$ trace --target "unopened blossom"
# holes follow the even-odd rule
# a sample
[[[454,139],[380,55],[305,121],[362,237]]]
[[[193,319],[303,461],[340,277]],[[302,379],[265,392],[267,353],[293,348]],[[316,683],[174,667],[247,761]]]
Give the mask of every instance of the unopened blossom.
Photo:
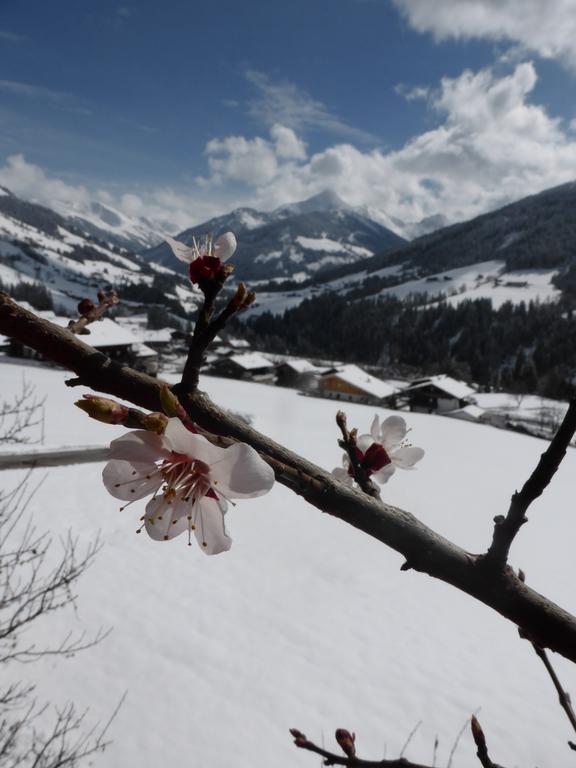
[[[408,431],[405,420],[401,417],[394,415],[387,418],[381,424],[377,414],[371,425],[370,434],[361,435],[357,440],[357,450],[356,454],[358,462],[368,477],[382,484],[386,483],[394,473],[397,468],[412,470],[417,462],[421,460],[425,453],[423,449],[408,444],[405,439]],[[338,479],[348,484],[353,484],[353,472],[348,454],[343,455],[343,466],[333,470],[333,475]]]
[[[224,264],[234,253],[237,245],[235,235],[231,232],[226,232],[214,241],[209,237],[199,240],[193,239],[191,247],[186,245],[166,235],[165,240],[170,246],[175,256],[180,260],[189,264],[189,276],[192,283],[201,285],[205,283],[222,280],[226,274]]]
[[[110,447],[111,460],[104,467],[103,478],[107,490],[115,497],[127,502],[122,509],[135,501],[151,496],[146,506],[138,533],[144,528],[152,539],[160,541],[171,539],[187,531],[189,544],[193,533],[206,554],[216,554],[230,549],[231,541],[225,529],[224,518],[228,500],[235,498],[252,498],[268,493],[274,482],[274,473],[253,448],[243,443],[237,443],[225,449],[215,446],[204,437],[188,430],[178,418],[170,418],[163,435],[141,430],[132,431],[113,441]]]

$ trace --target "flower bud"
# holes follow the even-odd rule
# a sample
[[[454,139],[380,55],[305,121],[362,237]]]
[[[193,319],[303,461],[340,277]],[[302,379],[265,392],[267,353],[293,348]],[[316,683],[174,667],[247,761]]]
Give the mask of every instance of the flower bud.
[[[84,298],[78,303],[77,308],[78,313],[83,316],[88,315],[91,311],[95,309],[95,305],[92,300],[88,298]]]
[[[152,412],[144,417],[142,421],[142,425],[146,430],[154,432],[158,434],[163,434],[169,419],[165,414],[158,412]]]
[[[481,726],[478,720],[475,715],[472,715],[471,720],[471,729],[472,733],[475,743],[478,748],[486,747],[486,743],[484,734]]]
[[[75,402],[75,405],[85,412],[92,418],[101,422],[111,424],[121,424],[127,417],[129,412],[128,408],[112,400],[95,395],[84,395],[84,399]]]
[[[167,385],[163,385],[160,391],[160,399],[163,411],[167,416],[172,417],[178,416],[178,417],[182,418],[186,416],[183,406],[180,403],[178,398],[174,393]]]
[[[308,742],[306,736],[301,732],[297,729],[291,727],[290,733],[294,739],[294,744],[299,747],[305,747]]]
[[[232,304],[233,308],[237,311],[242,308],[244,302],[246,297],[246,286],[244,282],[240,282],[238,286],[235,294],[232,300]]]
[[[245,309],[254,303],[256,299],[256,293],[253,291],[249,291],[244,301],[243,305],[243,309]]]
[[[345,729],[337,729],[335,733],[335,737],[342,751],[349,757],[354,757],[356,753],[355,746],[355,733],[351,733]]]

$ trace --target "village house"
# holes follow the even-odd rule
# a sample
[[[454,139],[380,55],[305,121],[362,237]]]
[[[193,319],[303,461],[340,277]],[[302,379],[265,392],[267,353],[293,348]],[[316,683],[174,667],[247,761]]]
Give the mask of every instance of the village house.
[[[390,384],[371,375],[355,364],[346,364],[330,370],[323,374],[318,381],[318,394],[334,399],[363,403],[382,404],[388,399],[394,396],[396,389]]]
[[[327,365],[321,366],[304,359],[287,357],[276,361],[276,385],[309,391],[317,389],[320,377],[330,369]]]
[[[438,375],[415,380],[410,385],[399,392],[396,396],[397,408],[407,408],[412,411],[432,413],[446,413],[477,404],[474,398],[476,391],[464,382],[452,378],[446,375]],[[473,414],[468,414],[469,420],[474,420]]]
[[[89,333],[79,334],[79,338],[96,349],[103,352],[114,361],[127,364],[136,369],[155,376],[158,371],[158,353],[145,344],[127,327],[123,327],[110,318],[105,317],[91,324],[86,329]],[[41,358],[36,352],[15,340],[2,338],[0,344],[8,355],[15,357],[38,359]],[[53,311],[37,311],[30,307],[37,315],[63,327],[67,328],[70,318],[56,315]]]
[[[268,383],[273,383],[275,378],[275,364],[259,353],[255,352],[249,352],[242,354],[235,354],[225,357],[214,359],[211,363],[208,373],[214,375],[229,378],[233,378]]]

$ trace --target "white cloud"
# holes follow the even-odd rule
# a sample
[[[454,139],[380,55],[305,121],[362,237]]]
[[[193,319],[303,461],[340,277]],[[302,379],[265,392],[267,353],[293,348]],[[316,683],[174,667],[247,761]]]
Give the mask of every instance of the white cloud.
[[[278,167],[274,146],[262,138],[247,139],[241,136],[230,136],[224,139],[213,139],[206,145],[206,153],[213,180],[218,181],[224,179],[243,182],[249,185],[261,185],[273,180],[277,173]]]
[[[466,71],[455,79],[443,78],[437,92],[428,95],[429,105],[440,121],[437,127],[414,138],[399,150],[387,153],[380,150],[364,151],[349,143],[336,144],[307,158],[285,159],[270,140],[232,137],[208,145],[208,153],[217,147],[219,154],[213,177],[206,184],[224,184],[227,179],[245,182],[247,200],[254,205],[268,208],[286,201],[300,199],[329,187],[350,203],[376,205],[405,220],[413,220],[440,212],[455,220],[466,218],[531,193],[574,179],[576,175],[576,142],[569,129],[539,106],[529,102],[537,77],[533,63],[520,63],[508,76],[498,77],[489,69],[476,72]],[[257,172],[252,166],[261,164]]]
[[[304,160],[306,157],[306,147],[303,141],[298,138],[294,130],[278,123],[272,126],[270,133],[275,143],[275,151],[277,156],[283,159],[290,160]]]
[[[288,81],[274,82],[266,74],[253,70],[247,70],[245,76],[254,87],[257,93],[256,97],[249,102],[248,111],[252,117],[268,126],[272,126],[277,123],[295,130],[317,129],[363,143],[376,143],[378,138],[367,132],[350,125],[330,111],[328,107],[294,84]]]
[[[0,185],[4,186],[18,196],[49,207],[55,200],[70,205],[77,204],[86,204],[91,197],[85,186],[71,185],[60,179],[47,175],[41,167],[28,162],[23,155],[17,154],[7,158],[5,165],[0,168]]]
[[[537,78],[533,63],[520,63],[507,76],[498,76],[490,69],[463,72],[458,78],[444,78],[437,89],[428,93],[427,102],[438,126],[413,138],[398,150],[388,152],[378,149],[368,151],[349,142],[334,144],[309,156],[295,128],[276,122],[266,136],[233,136],[211,139],[205,150],[209,173],[182,191],[177,187],[123,189],[120,193],[88,189],[51,176],[19,155],[12,156],[0,170],[0,182],[20,195],[50,205],[56,200],[72,203],[97,198],[132,216],[145,216],[176,232],[242,205],[269,210],[281,204],[302,199],[329,188],[353,205],[374,205],[407,222],[441,212],[453,221],[465,219],[522,197],[576,178],[576,128],[548,114],[544,107],[530,102]]]
[[[4,165],[0,167],[0,184],[21,198],[64,212],[80,213],[96,200],[115,208],[131,217],[145,217],[171,232],[178,232],[196,223],[200,223],[223,211],[223,202],[214,198],[207,198],[196,191],[196,195],[179,193],[172,189],[163,187],[116,194],[104,189],[92,189],[86,186],[70,184],[62,179],[47,173],[38,165],[28,162],[23,155],[17,154],[7,158]]]
[[[576,67],[576,6],[574,0],[392,0],[418,32],[431,32],[437,40],[456,39],[488,39],[515,43],[546,58],[559,58],[572,68]]]
[[[24,82],[7,80],[0,80],[0,91],[9,94],[55,103],[62,103],[67,101],[71,98],[70,94],[40,86]]]
[[[426,100],[430,94],[430,88],[421,86],[410,87],[403,83],[398,83],[394,88],[395,92],[407,101]]]

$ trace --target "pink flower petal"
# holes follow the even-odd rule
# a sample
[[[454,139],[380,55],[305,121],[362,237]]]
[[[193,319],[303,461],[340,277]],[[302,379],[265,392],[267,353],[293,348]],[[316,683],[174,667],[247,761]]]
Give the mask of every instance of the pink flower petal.
[[[357,438],[357,446],[364,454],[372,444],[379,441],[379,436],[378,440],[374,440],[371,434],[369,435],[362,435]]]
[[[347,485],[353,485],[353,480],[352,476],[348,473],[347,469],[342,468],[338,467],[332,470],[332,475],[339,481],[344,483]]]
[[[372,435],[372,442],[381,442],[380,423],[379,416],[376,414],[371,425],[370,432],[371,437]]]
[[[209,555],[219,554],[230,549],[232,544],[232,540],[226,532],[224,521],[224,515],[219,503],[214,500],[204,497],[197,502],[198,510],[195,533],[196,538],[202,550]]]
[[[392,451],[399,446],[405,437],[407,432],[407,428],[405,420],[401,417],[393,415],[385,419],[381,426],[381,439],[380,441],[388,452]]]
[[[160,486],[162,482],[162,478],[155,464],[134,463],[122,460],[110,460],[103,469],[103,482],[109,493],[116,498],[127,501],[140,499],[155,492]]]
[[[223,262],[230,258],[236,250],[237,244],[235,235],[231,232],[227,232],[217,238],[214,244],[214,255],[220,259]]]
[[[186,263],[192,262],[197,256],[195,249],[184,244],[165,234],[164,239],[169,245],[174,255],[180,260]]]
[[[372,479],[377,481],[378,483],[383,484],[387,483],[390,478],[395,472],[395,467],[393,464],[389,464],[377,472],[372,475]]]
[[[188,529],[191,524],[187,517],[192,514],[192,504],[178,500],[168,503],[163,495],[160,495],[148,502],[145,513],[145,527],[149,536],[156,541],[165,541],[176,537]]]
[[[252,447],[244,443],[237,443],[224,450],[220,449],[223,455],[219,460],[210,464],[210,473],[211,481],[217,493],[220,491],[224,497],[233,498],[251,498],[266,494],[272,487],[275,481],[274,471],[259,455]]]
[[[143,430],[137,430],[129,432],[122,436],[112,441],[110,445],[110,458],[123,460],[140,463],[154,463],[155,461],[168,456],[169,451],[166,447],[162,436],[155,433]]]
[[[178,418],[171,418],[168,422],[164,434],[165,441],[167,446],[177,453],[181,453],[193,459],[197,459],[209,465],[222,460],[226,450],[212,444],[203,436],[189,431]]]
[[[400,448],[391,455],[391,458],[394,465],[403,469],[412,469],[414,464],[421,460],[425,453],[423,449],[415,446],[410,446],[408,447]]]

